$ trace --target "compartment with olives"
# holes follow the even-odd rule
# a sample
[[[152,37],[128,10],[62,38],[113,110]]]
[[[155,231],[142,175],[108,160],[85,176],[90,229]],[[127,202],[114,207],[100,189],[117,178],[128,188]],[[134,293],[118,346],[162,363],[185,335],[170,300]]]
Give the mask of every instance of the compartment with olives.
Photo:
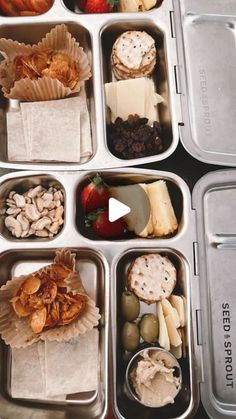
[[[122,254],[115,264],[113,296],[117,301],[113,308],[114,312],[112,318],[113,345],[114,403],[118,417],[128,417],[132,410],[132,417],[154,419],[158,415],[167,419],[183,416],[191,407],[192,399],[192,362],[190,348],[187,344],[186,337],[189,333],[191,324],[189,317],[186,303],[189,299],[190,286],[189,279],[189,268],[185,260],[177,250],[165,248],[145,248],[131,249]],[[155,396],[165,393],[166,397],[162,396],[156,400],[149,400],[149,388],[155,388]],[[181,374],[181,383],[177,383],[180,374],[176,375],[174,364],[178,366]],[[178,391],[172,393],[176,383]],[[165,387],[171,383],[172,390]],[[162,353],[166,354],[165,359],[162,359]],[[168,363],[171,359],[176,361],[173,363]],[[164,391],[157,391],[157,388]]]
[[[179,359],[186,354],[185,348],[186,302],[184,295],[178,295],[177,284],[177,272],[175,266],[168,257],[157,253],[141,255],[132,262],[128,270],[125,284],[126,288],[121,297],[121,309],[123,321],[121,336],[123,348],[127,351],[131,352],[137,349],[140,343],[157,343],[166,350],[170,351]]]

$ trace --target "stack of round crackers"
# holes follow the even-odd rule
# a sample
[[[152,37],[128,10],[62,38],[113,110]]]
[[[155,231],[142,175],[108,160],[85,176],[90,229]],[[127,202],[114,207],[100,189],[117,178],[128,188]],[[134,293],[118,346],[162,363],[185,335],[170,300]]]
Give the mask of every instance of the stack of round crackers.
[[[177,276],[176,269],[172,262],[166,257],[162,256],[159,254],[149,254],[138,257],[133,263],[130,268],[127,283],[127,288],[136,294],[138,298],[148,304],[151,304],[166,298],[170,297],[176,284]]]
[[[128,31],[119,36],[113,46],[111,57],[112,71],[117,80],[123,80],[133,78],[138,78],[148,76],[152,73],[156,64],[156,56],[157,54],[154,39],[150,35],[143,31]]]

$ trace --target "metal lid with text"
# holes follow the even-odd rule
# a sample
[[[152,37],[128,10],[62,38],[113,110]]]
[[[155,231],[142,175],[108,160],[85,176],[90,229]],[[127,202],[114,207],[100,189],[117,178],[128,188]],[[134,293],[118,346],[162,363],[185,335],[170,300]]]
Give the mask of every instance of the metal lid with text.
[[[209,173],[199,180],[193,191],[193,206],[196,211],[198,240],[198,262],[199,266],[201,338],[203,367],[204,378],[201,384],[201,397],[205,408],[210,416],[215,419],[230,417],[236,417],[236,284],[235,280],[236,268],[236,170],[222,170]]]
[[[181,100],[183,124],[180,128],[181,141],[189,153],[199,160],[214,164],[236,166],[236,38],[236,0],[174,0],[174,6],[180,25],[176,25],[176,32],[179,61],[178,69],[179,91]]]

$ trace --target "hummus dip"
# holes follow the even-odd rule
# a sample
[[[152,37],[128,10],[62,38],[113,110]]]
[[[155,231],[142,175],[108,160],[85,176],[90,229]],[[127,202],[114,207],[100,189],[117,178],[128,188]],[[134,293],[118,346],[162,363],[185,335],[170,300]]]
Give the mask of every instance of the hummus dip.
[[[138,359],[134,364],[129,375],[129,379],[136,394],[142,404],[152,407],[161,407],[173,402],[181,387],[181,374],[179,364],[172,355],[165,351],[157,349],[146,349],[139,354]]]

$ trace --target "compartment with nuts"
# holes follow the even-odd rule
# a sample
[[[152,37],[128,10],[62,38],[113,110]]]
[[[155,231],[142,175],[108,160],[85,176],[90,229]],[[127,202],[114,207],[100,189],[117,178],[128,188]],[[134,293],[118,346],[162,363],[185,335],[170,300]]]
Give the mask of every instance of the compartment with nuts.
[[[135,159],[161,154],[165,154],[172,144],[173,138],[171,115],[170,96],[169,92],[166,49],[164,33],[150,21],[129,21],[112,23],[103,30],[101,37],[103,56],[103,72],[105,87],[106,117],[107,127],[107,145],[109,149],[117,158],[126,160]]]
[[[76,221],[77,227],[79,231],[83,236],[92,240],[129,240],[137,238],[142,239],[169,239],[180,233],[184,225],[184,214],[185,208],[188,204],[185,200],[178,180],[164,172],[158,176],[148,175],[143,175],[139,173],[122,171],[115,173],[113,172],[93,173],[88,174],[78,185],[76,193],[77,204]],[[110,198],[116,199],[126,205],[131,209],[130,213],[114,222],[109,222],[109,213],[108,206]]]
[[[187,412],[191,408],[193,400],[192,383],[192,358],[187,337],[190,329],[190,323],[188,307],[189,301],[189,269],[183,258],[178,252],[167,249],[136,249],[123,253],[114,267],[115,279],[113,293],[116,303],[113,313],[114,371],[114,402],[119,416],[127,417],[130,410],[136,418],[141,418],[148,414],[151,418],[160,415],[167,418],[178,417]],[[161,362],[149,352],[159,349],[171,354],[177,359],[182,371],[181,388],[175,393],[170,383],[176,383],[167,367],[168,363],[164,356]],[[133,359],[136,353],[140,354],[136,372],[131,374],[129,362]],[[156,387],[157,395],[149,393],[152,387]],[[145,349],[141,358],[140,352]],[[162,386],[158,392],[158,385]]]
[[[45,239],[50,240],[61,232],[63,228],[65,212],[65,190],[61,183],[52,176],[48,175],[43,175],[33,176],[29,175],[8,180],[4,182],[0,185],[1,202],[0,203],[1,211],[0,226],[2,235],[8,240],[26,240]]]

